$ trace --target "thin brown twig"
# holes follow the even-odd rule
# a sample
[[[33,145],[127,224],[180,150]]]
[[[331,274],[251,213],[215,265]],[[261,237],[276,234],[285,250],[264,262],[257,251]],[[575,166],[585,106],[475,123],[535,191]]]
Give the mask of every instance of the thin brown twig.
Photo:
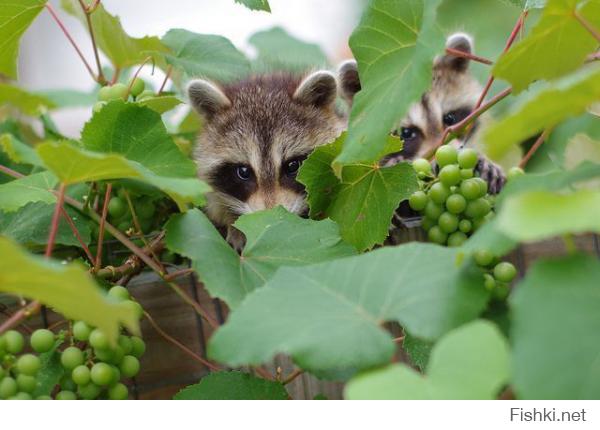
[[[159,95],[162,94],[167,82],[169,79],[173,70],[172,66],[170,65],[169,65],[166,72],[165,77],[161,85],[157,94]]]
[[[519,168],[524,168],[532,157],[546,140],[550,132],[549,130],[544,130],[544,132],[540,135],[532,146],[527,153],[522,159],[519,164]]]
[[[106,189],[101,216],[99,227],[99,231],[96,257],[94,267],[94,271],[98,271],[100,269],[102,256],[102,250],[104,237],[104,233],[108,209],[108,205],[110,198],[112,190],[112,184],[108,182]]]
[[[452,48],[446,48],[446,53],[452,56],[464,58],[487,65],[493,65],[494,63],[490,60],[483,57],[456,49]]]
[[[127,88],[127,93],[126,91],[125,100],[129,97],[131,90],[135,80],[138,76],[142,69],[146,64],[149,60],[154,62],[154,58],[151,56],[147,56],[143,61],[138,68],[131,79],[129,84]]]
[[[61,207],[61,213],[64,219],[65,219],[86,255],[86,256],[92,265],[94,264],[95,260],[86,244],[83,240],[78,230],[73,221],[64,208],[65,207]]]
[[[265,379],[269,380],[273,380],[275,379],[271,373],[262,367],[260,366],[255,366],[251,368],[260,376]]]
[[[97,80],[101,85],[106,85],[107,81],[103,73],[101,64],[97,45],[94,33],[93,26],[91,19],[92,8],[87,7],[84,3],[83,0],[79,0],[79,3],[85,15],[88,28],[92,44],[95,59],[98,71]],[[97,3],[93,8],[97,7]]]
[[[204,309],[200,304],[193,299],[188,296],[182,289],[182,288],[175,283],[174,282],[166,281],[167,283],[175,292],[179,296],[196,311],[196,313],[206,320],[210,327],[214,329],[218,328],[220,324],[219,324],[217,320],[211,316],[209,312]]]
[[[403,341],[405,338],[405,336],[399,336],[401,337],[397,337],[392,340],[396,343],[399,343]]]
[[[297,368],[285,378],[282,382],[283,385],[286,385],[292,382],[298,377],[304,373],[305,371],[302,369]]]
[[[600,42],[600,31],[599,31],[585,18],[577,11],[574,11],[573,15],[578,22],[599,42]]]
[[[186,269],[177,270],[177,271],[169,273],[168,273],[162,277],[166,281],[171,281],[179,277],[185,276],[191,274],[195,272],[195,270],[190,268],[186,268]]]
[[[195,360],[207,367],[213,371],[220,371],[221,368],[200,356],[192,351],[180,342],[165,332],[145,310],[144,314],[146,318],[156,331],[160,335],[166,340],[176,346]]]

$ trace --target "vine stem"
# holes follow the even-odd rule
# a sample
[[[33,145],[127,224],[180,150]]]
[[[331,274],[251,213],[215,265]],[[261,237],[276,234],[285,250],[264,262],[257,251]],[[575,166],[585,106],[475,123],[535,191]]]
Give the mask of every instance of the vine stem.
[[[212,329],[215,329],[219,327],[219,323],[211,316],[209,312],[204,309],[200,304],[188,296],[182,289],[182,288],[173,282],[166,281],[167,283],[175,292],[179,296],[197,312],[200,316],[206,320]]]
[[[80,244],[86,255],[91,264],[94,264],[95,260],[88,247],[83,240],[78,230],[73,221],[64,208],[65,207],[61,207],[61,213],[63,217],[67,222],[76,238]]]
[[[519,168],[524,168],[527,164],[531,158],[541,146],[547,139],[550,133],[550,130],[544,130],[544,132],[537,138],[535,142],[524,157],[522,159],[519,164]]]
[[[105,227],[107,214],[108,210],[108,205],[110,198],[112,190],[112,184],[108,182],[105,194],[99,227],[99,231],[97,249],[96,257],[94,267],[94,272],[96,272],[100,269],[102,256],[102,251],[104,235],[104,231]]]
[[[483,57],[479,56],[469,53],[452,48],[446,48],[446,53],[453,56],[458,57],[464,58],[487,65],[493,65],[494,63],[490,60]]]
[[[75,41],[50,4],[47,2],[45,6],[53,18],[67,38],[76,51],[90,75],[94,80],[94,81],[99,82],[99,80],[94,73],[90,65],[85,58],[82,52]]]
[[[190,274],[195,273],[195,270],[190,268],[186,268],[186,269],[179,270],[171,273],[168,273],[162,277],[166,281],[171,281],[179,277],[185,276]]]
[[[584,17],[580,15],[578,11],[574,11],[574,16],[577,21],[599,42],[600,42],[600,32],[588,21]]]
[[[163,91],[166,85],[166,84],[170,77],[172,73],[173,68],[170,64],[167,69],[165,77],[161,85],[157,94],[160,95]]]
[[[213,371],[220,371],[221,368],[209,361],[205,359],[201,356],[195,353],[180,342],[165,332],[156,322],[150,315],[148,312],[144,311],[144,314],[146,318],[159,335],[160,335],[166,340],[176,346],[195,360],[207,367]]]
[[[126,91],[125,100],[129,97],[131,90],[135,80],[138,76],[142,69],[146,64],[149,61],[153,61],[153,57],[148,55],[140,65],[136,71],[131,79],[129,84],[127,88],[127,93]]]
[[[85,15],[88,28],[90,35],[95,59],[98,71],[97,80],[101,85],[106,85],[107,81],[103,73],[99,56],[99,54],[96,42],[91,19],[91,13],[97,8],[99,4],[99,0],[97,0],[95,4],[92,5],[92,7],[88,7],[84,4],[83,0],[79,0],[79,3]]]
[[[283,386],[284,385],[286,385],[292,382],[298,377],[304,373],[305,371],[302,369],[297,368],[289,375],[282,381]]]

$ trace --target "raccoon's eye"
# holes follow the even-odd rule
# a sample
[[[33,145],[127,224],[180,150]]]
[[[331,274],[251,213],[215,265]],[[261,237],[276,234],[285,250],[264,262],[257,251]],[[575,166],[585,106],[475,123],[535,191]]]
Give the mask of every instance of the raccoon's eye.
[[[459,109],[452,111],[445,114],[442,119],[445,126],[451,126],[456,124],[466,118],[470,113],[470,109]]]
[[[252,172],[250,167],[245,165],[240,165],[236,167],[236,172],[237,176],[240,180],[245,181],[249,180]]]
[[[406,141],[414,139],[418,136],[418,129],[415,127],[402,127],[400,132],[400,136],[403,141]]]
[[[298,159],[294,159],[289,161],[284,164],[284,169],[285,173],[289,176],[292,176],[296,174],[302,162]]]

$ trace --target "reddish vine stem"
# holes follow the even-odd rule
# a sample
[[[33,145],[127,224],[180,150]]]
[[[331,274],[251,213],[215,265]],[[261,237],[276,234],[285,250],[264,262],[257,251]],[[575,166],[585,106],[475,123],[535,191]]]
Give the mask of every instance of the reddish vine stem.
[[[305,372],[304,370],[297,368],[289,375],[282,381],[283,386],[284,385],[286,385],[294,381],[294,380]]]
[[[110,82],[110,85],[114,85],[118,80],[121,72],[121,69],[117,67],[114,72],[113,76]]]
[[[100,60],[92,23],[91,18],[91,14],[99,4],[99,0],[93,7],[94,8],[88,7],[84,4],[83,0],[79,0],[79,3],[85,15],[88,28],[92,44],[95,59],[98,71],[97,82],[102,85],[106,85],[107,81],[103,73]]]
[[[23,178],[26,175],[21,174],[21,173],[11,169],[5,166],[1,165],[0,166],[0,171],[4,173],[9,176],[13,177],[17,179]]]
[[[88,247],[83,240],[77,228],[71,218],[63,207],[61,207],[61,213],[63,217],[69,225],[74,235],[80,244],[86,255],[91,264],[94,264],[95,260]]]
[[[168,66],[165,77],[161,85],[157,94],[160,95],[163,91],[166,85],[166,84],[170,77],[173,69],[172,66]]]
[[[185,276],[191,274],[195,272],[195,270],[190,268],[186,268],[188,269],[184,269],[176,271],[171,273],[168,273],[162,278],[167,281],[171,281],[179,277]]]
[[[167,283],[173,290],[179,296],[188,304],[194,309],[196,313],[206,320],[209,325],[213,330],[219,327],[219,324],[217,320],[211,316],[209,312],[204,309],[200,304],[191,298],[182,290],[180,286],[172,282],[167,281]]]
[[[192,351],[180,342],[165,332],[145,310],[144,314],[146,318],[159,335],[160,335],[166,340],[176,346],[195,360],[207,367],[213,371],[220,371],[221,369],[216,365],[205,359]]]
[[[575,19],[599,42],[600,42],[600,31],[599,31],[588,21],[584,17],[580,15],[578,11],[575,11],[574,14]]]
[[[94,73],[93,70],[85,58],[82,52],[66,28],[50,4],[46,3],[46,7],[49,12],[53,18],[67,38],[76,51],[80,58],[84,64],[90,75],[94,80],[94,81],[99,82],[99,80]]]
[[[100,269],[101,263],[102,251],[104,235],[104,231],[105,227],[107,214],[108,210],[108,205],[110,198],[112,190],[112,184],[108,182],[105,194],[99,227],[99,233],[98,240],[96,257],[94,267],[94,271],[96,272]]]
[[[453,48],[446,48],[446,53],[453,56],[458,57],[464,58],[487,65],[493,65],[493,62],[490,60],[480,56],[455,49]]]
[[[600,52],[595,52],[597,53],[591,54],[586,58],[586,63],[589,63],[600,60]]]
[[[274,380],[274,378],[272,374],[262,367],[258,366],[254,367],[253,368],[253,369],[257,374],[265,379],[272,380]]]
[[[519,164],[519,168],[524,168],[532,157],[546,140],[550,132],[549,130],[545,130],[538,138],[532,146],[527,153],[522,159]]]

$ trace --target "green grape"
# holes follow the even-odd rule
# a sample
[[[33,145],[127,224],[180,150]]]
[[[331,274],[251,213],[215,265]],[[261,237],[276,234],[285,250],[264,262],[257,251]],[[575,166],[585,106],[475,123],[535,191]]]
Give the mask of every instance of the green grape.
[[[479,250],[474,253],[474,258],[476,263],[480,266],[484,267],[488,266],[493,262],[494,258],[494,256],[490,251],[486,250]]]
[[[2,335],[0,335],[0,356],[2,353],[6,348],[6,340],[4,336]]]
[[[127,300],[123,302],[122,303],[122,304],[127,306],[132,309],[134,313],[135,313],[138,319],[141,319],[143,316],[143,309],[141,305],[137,302],[132,300]]]
[[[447,238],[447,234],[446,233],[442,231],[440,227],[436,225],[429,229],[428,233],[428,237],[429,241],[442,245],[446,243]]]
[[[109,349],[109,339],[100,329],[96,328],[91,333],[89,337],[89,342],[92,347],[98,349]]]
[[[53,348],[55,339],[54,333],[47,329],[38,329],[33,332],[30,338],[30,344],[33,350],[38,353],[44,353],[49,351]]]
[[[124,349],[117,345],[112,351],[112,356],[110,360],[107,361],[114,364],[119,364],[123,359],[125,355]]]
[[[432,185],[430,189],[428,194],[429,198],[439,205],[442,206],[450,195],[450,189],[446,186],[440,182],[437,182]]]
[[[37,397],[36,396],[36,400],[52,400],[51,396],[47,395],[41,395]]]
[[[149,200],[142,200],[134,204],[137,215],[142,219],[148,219],[152,218],[155,213],[155,206],[153,202]]]
[[[6,351],[12,354],[16,354],[20,353],[23,349],[25,344],[24,338],[22,334],[15,330],[9,330],[3,334],[5,342],[5,347]]]
[[[108,102],[102,101],[98,101],[100,102],[97,102],[93,105],[92,110],[95,113],[97,113],[101,111],[107,103]]]
[[[2,380],[7,374],[5,370],[0,363],[0,380]]]
[[[100,89],[98,93],[98,100],[100,101],[107,102],[111,100],[111,87],[109,86],[105,86],[101,88]]]
[[[486,215],[491,211],[491,207],[488,201],[480,197],[479,199],[468,202],[465,212],[465,215],[470,218],[473,219],[484,217]]]
[[[486,181],[478,177],[474,178],[473,177],[473,181],[477,182],[480,188],[480,192],[479,196],[481,197],[486,195],[488,191],[488,185]]]
[[[498,280],[502,282],[508,283],[512,281],[515,277],[517,273],[515,266],[508,262],[500,262],[494,267],[493,271],[494,277]]]
[[[94,400],[100,395],[102,388],[93,383],[88,383],[88,384],[78,387],[77,391],[80,397],[85,400]]]
[[[460,171],[461,179],[468,179],[473,177],[474,176],[474,172],[473,169],[461,169]]]
[[[423,158],[418,158],[418,159],[413,160],[412,165],[414,169],[417,173],[421,173],[424,175],[429,175],[433,172],[432,171],[431,163],[427,160]]]
[[[457,216],[448,212],[445,212],[439,217],[438,222],[439,228],[445,233],[451,233],[455,231],[458,227],[458,223],[459,221]]]
[[[413,210],[418,211],[422,211],[425,207],[427,203],[427,195],[422,191],[417,191],[410,196],[409,201],[409,205]]]
[[[146,350],[146,346],[144,341],[140,338],[136,336],[132,336],[130,339],[132,343],[132,355],[138,358],[139,358],[144,354]]]
[[[429,200],[426,205],[425,208],[424,213],[426,217],[431,219],[436,221],[443,212],[443,208],[435,203],[434,201]]]
[[[110,365],[105,363],[101,362],[93,365],[90,373],[91,379],[93,383],[100,386],[104,386],[109,385],[113,378],[113,371]]]
[[[139,220],[140,228],[142,232],[148,233],[152,230],[154,222],[154,219],[150,218],[148,219],[143,219]]]
[[[136,97],[136,100],[139,101],[146,99],[152,98],[156,96],[157,96],[154,92],[153,90],[144,90],[140,95]]]
[[[458,184],[461,180],[460,170],[458,166],[454,164],[450,164],[443,167],[440,171],[438,176],[441,182],[448,187]]]
[[[12,400],[32,400],[32,398],[30,394],[25,392],[19,392],[14,396],[9,399]]]
[[[18,390],[18,386],[16,381],[12,377],[8,376],[3,378],[0,382],[0,398],[4,399],[8,399],[16,394]]]
[[[525,173],[523,169],[515,166],[515,167],[510,168],[507,174],[507,180],[510,181],[516,178],[517,177],[524,175]]]
[[[121,379],[121,373],[120,369],[116,366],[115,365],[111,365],[111,367],[113,374],[111,383],[108,385],[112,385],[111,386],[116,383]]]
[[[126,377],[132,377],[138,374],[140,368],[140,364],[138,359],[133,356],[129,355],[125,356],[119,366],[122,375]]]
[[[453,146],[447,145],[443,145],[436,150],[435,154],[435,158],[439,166],[442,167],[456,163],[458,154],[457,150]]]
[[[448,240],[448,246],[451,247],[458,247],[462,245],[467,239],[467,237],[463,232],[457,231],[449,235]]]
[[[462,219],[459,223],[458,230],[466,234],[470,232],[472,229],[472,222],[466,219]]]
[[[132,225],[130,221],[123,221],[117,225],[118,230],[124,232],[128,231],[131,227],[131,225]]]
[[[29,375],[31,376],[36,374],[39,370],[41,366],[40,358],[32,354],[25,354],[18,358],[16,366],[19,372],[25,375]]]
[[[509,295],[510,291],[509,287],[505,284],[504,285],[500,284],[499,283],[493,291],[493,295],[496,300],[498,300],[502,301],[506,300]]]
[[[467,201],[462,195],[458,194],[454,194],[449,196],[445,203],[447,209],[450,213],[454,214],[458,214],[464,211],[467,205]]]
[[[108,398],[111,400],[125,400],[128,398],[129,392],[128,394],[128,389],[125,385],[121,383],[117,383],[108,389]]]
[[[479,158],[477,153],[474,149],[466,148],[461,150],[458,154],[457,159],[459,166],[463,169],[474,169],[477,164]]]
[[[125,214],[127,210],[127,203],[119,197],[112,197],[108,204],[108,213],[112,216],[110,217],[119,218]]]
[[[72,346],[67,348],[62,352],[61,357],[61,363],[66,370],[72,370],[79,365],[83,364],[84,360],[84,355],[82,351],[76,347]]]
[[[485,273],[484,276],[484,286],[487,290],[491,291],[495,289],[496,285],[496,282],[494,278],[489,274]]]
[[[131,85],[131,89],[130,92],[132,96],[136,97],[142,93],[144,91],[145,87],[145,82],[141,79],[136,77]]]
[[[460,185],[460,192],[463,197],[468,200],[473,200],[481,197],[481,188],[475,177],[467,180],[462,181]]]
[[[80,365],[73,369],[71,376],[72,379],[78,386],[87,385],[90,381],[90,371],[88,367],[84,365]]]
[[[126,85],[122,83],[117,83],[109,87],[109,100],[115,100],[120,99],[125,100],[126,98],[127,93],[128,89],[127,85]]]
[[[76,394],[72,391],[66,390],[62,390],[56,394],[56,400],[77,400],[77,398]]]
[[[73,325],[72,329],[73,337],[77,340],[82,341],[86,341],[89,339],[92,329],[88,324],[83,321],[76,321]]]
[[[28,393],[32,393],[35,389],[37,385],[37,379],[33,376],[23,374],[19,374],[16,379],[17,385],[20,391]]]
[[[118,339],[118,345],[122,348],[125,355],[129,355],[131,352],[133,348],[133,346],[132,342],[130,338],[124,335],[120,335]]]
[[[108,292],[108,296],[112,297],[118,301],[122,301],[129,300],[130,296],[128,291],[125,287],[118,285],[114,285],[116,286],[111,287]]]
[[[113,360],[114,354],[112,350],[108,349],[96,349],[98,348],[94,349],[94,354],[97,359],[101,361],[107,362],[111,362]]]
[[[422,219],[422,223],[421,225],[423,230],[427,231],[432,227],[437,224],[435,220],[431,220],[430,218],[425,217]]]

